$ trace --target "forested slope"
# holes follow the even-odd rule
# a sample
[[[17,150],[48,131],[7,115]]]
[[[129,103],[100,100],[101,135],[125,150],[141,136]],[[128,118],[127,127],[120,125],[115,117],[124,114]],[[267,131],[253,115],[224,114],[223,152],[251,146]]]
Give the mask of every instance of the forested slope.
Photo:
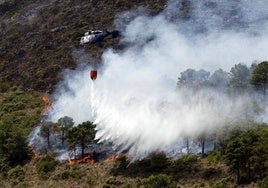
[[[120,0],[113,1],[107,0],[64,0],[5,0],[0,2],[0,150],[0,187],[148,187],[268,187],[268,129],[266,123],[253,118],[245,107],[242,120],[229,121],[228,125],[220,127],[208,134],[199,135],[191,141],[200,148],[202,152],[190,152],[189,144],[185,156],[179,158],[170,158],[160,151],[135,161],[123,154],[110,156],[105,160],[96,154],[84,164],[78,164],[70,165],[67,160],[59,162],[56,158],[56,153],[52,145],[53,139],[66,150],[70,151],[82,148],[93,140],[95,133],[92,122],[85,122],[74,127],[72,117],[64,117],[55,122],[47,122],[43,111],[48,102],[41,101],[45,93],[53,93],[56,84],[62,79],[62,72],[66,69],[75,69],[78,63],[72,53],[78,49],[84,50],[93,58],[100,60],[104,50],[110,47],[117,49],[124,49],[118,39],[105,41],[102,46],[90,45],[84,47],[79,44],[80,38],[87,31],[93,29],[117,29],[114,20],[125,11],[141,9],[146,8],[146,14],[153,15],[157,14],[167,6],[167,2],[159,0],[132,0],[128,1]],[[267,100],[268,76],[268,62],[264,60],[248,66],[242,63],[234,62],[234,66],[227,72],[220,69],[211,74],[205,70],[188,69],[183,72],[178,72],[178,80],[175,87],[179,89],[190,88],[193,93],[198,92],[200,88],[220,90],[231,98],[237,99],[242,94],[253,96],[254,102],[251,106],[255,114],[262,115],[265,110],[265,100]],[[28,147],[29,135],[36,127],[40,127],[39,136],[46,141],[38,152],[33,151],[34,147],[42,146],[38,142]],[[190,8],[189,0],[182,1],[182,8],[177,10],[182,19],[188,19]],[[213,150],[205,153],[205,147],[208,142],[213,144]],[[70,126],[65,126],[64,120],[69,120]],[[83,152],[79,159],[84,158],[88,154]],[[214,2],[205,6],[215,6]],[[185,138],[188,143],[191,138]]]

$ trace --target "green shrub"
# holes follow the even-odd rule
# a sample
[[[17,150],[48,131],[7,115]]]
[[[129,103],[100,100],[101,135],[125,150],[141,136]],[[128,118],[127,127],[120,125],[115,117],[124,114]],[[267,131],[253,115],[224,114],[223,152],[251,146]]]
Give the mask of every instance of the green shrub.
[[[46,178],[48,177],[48,173],[54,171],[56,167],[57,163],[58,165],[58,161],[56,161],[54,157],[50,155],[45,155],[47,156],[42,157],[38,162],[36,166],[36,168],[38,175],[42,178]]]
[[[20,165],[17,165],[17,166],[9,170],[8,173],[9,180],[14,184],[16,184],[24,180],[25,176],[25,172],[24,171]]]
[[[30,155],[30,149],[27,142],[27,139],[23,132],[23,129],[19,127],[11,122],[12,120],[2,120],[4,119],[3,117],[1,122],[0,120],[0,145],[1,147],[0,152],[0,156],[7,160],[10,166],[14,166],[25,162],[29,159]]]
[[[153,172],[161,172],[166,169],[169,164],[168,159],[164,153],[153,153],[149,156],[150,160],[150,171]]]
[[[153,175],[143,180],[142,183],[144,186],[144,188],[174,188],[176,187],[176,183],[173,181],[171,177],[165,174],[161,174],[157,175]]]
[[[149,157],[139,161],[135,161],[135,162],[130,164],[127,169],[127,173],[129,174],[138,175],[136,174],[153,173],[163,173],[167,168],[170,164],[168,159],[164,153],[153,153],[148,156]]]
[[[224,159],[223,155],[224,156],[220,150],[215,150],[211,152],[210,152],[206,158],[209,162],[213,163],[217,163],[224,160]]]
[[[205,187],[205,183],[203,181],[202,183],[198,183],[194,185],[194,188],[198,188]]]
[[[224,178],[213,183],[211,187],[214,188],[224,188],[228,187],[228,182],[230,181],[230,177],[226,177],[228,178]]]
[[[140,178],[136,178],[136,181],[137,187],[141,187],[143,184],[143,180]]]
[[[70,166],[65,170],[61,172],[54,177],[55,180],[64,180],[72,178],[73,179],[78,179],[78,180],[82,178],[85,174],[85,173],[82,168],[81,170],[78,166],[74,165],[75,166]]]
[[[197,171],[198,169],[197,164],[196,164],[198,160],[198,156],[196,155],[186,155],[174,161],[170,166],[168,170],[168,172],[177,173]]]
[[[122,184],[119,180],[116,179],[116,177],[112,176],[110,177],[109,177],[103,186],[103,188],[112,188],[117,187]]]
[[[8,161],[6,159],[2,158],[0,158],[0,173],[7,172],[8,171],[10,167]]]
[[[258,187],[261,188],[267,188],[268,186],[268,176],[264,178],[263,179],[258,181]]]
[[[23,110],[26,106],[27,105],[23,102],[15,102],[13,103],[6,103],[2,105],[2,110],[5,112],[11,112],[21,110]]]
[[[198,156],[196,155],[186,155],[177,160],[179,163],[179,161],[185,164],[187,164],[196,163],[198,160]]]
[[[0,92],[3,93],[7,92],[10,86],[9,85],[7,82],[1,82],[0,85]]]
[[[63,171],[62,173],[55,175],[57,176],[53,179],[60,180],[65,180],[70,178],[70,172],[68,169],[67,171]]]
[[[19,30],[15,28],[17,27],[12,27],[6,32],[8,33],[7,38],[7,40],[12,41],[14,41],[18,39],[20,35],[19,31],[17,31]]]
[[[92,176],[88,176],[86,181],[89,186],[95,185],[97,181],[96,177]]]
[[[131,184],[128,183],[124,185],[123,184],[122,188],[131,188],[132,187]]]
[[[80,166],[75,165],[73,166],[71,166],[70,171],[70,177],[74,179],[80,179],[85,175],[85,171],[82,171],[84,170],[78,167]]]
[[[219,174],[220,173],[217,169],[213,168],[209,168],[205,170],[202,175],[202,178],[206,179],[210,179],[212,177],[216,175],[214,174]]]

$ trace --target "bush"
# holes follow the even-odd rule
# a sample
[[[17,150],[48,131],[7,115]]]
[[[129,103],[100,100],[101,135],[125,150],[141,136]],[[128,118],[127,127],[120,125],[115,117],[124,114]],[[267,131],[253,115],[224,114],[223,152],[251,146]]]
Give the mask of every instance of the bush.
[[[0,92],[3,93],[7,92],[10,86],[7,82],[3,82],[1,83],[0,84]]]
[[[150,160],[150,171],[153,172],[161,172],[167,168],[169,161],[168,163],[168,159],[164,153],[154,153],[149,156]]]
[[[4,179],[2,180],[6,179],[7,175],[7,172],[10,168],[10,166],[7,160],[0,158],[0,179]]]
[[[258,187],[261,188],[267,188],[268,186],[268,176],[264,178],[263,179],[258,181]]]
[[[56,161],[54,157],[50,155],[49,155],[42,157],[38,162],[36,166],[36,168],[38,175],[42,178],[46,178],[48,177],[48,173],[54,171],[56,167],[57,163],[58,165],[58,161]]]
[[[196,163],[198,160],[198,156],[196,155],[186,155],[177,160],[179,163],[179,161],[185,164],[187,164]]]
[[[87,179],[87,181],[86,181],[89,186],[91,186],[95,185],[97,181],[96,177],[92,176],[88,176]]]
[[[134,175],[148,173],[164,173],[164,172],[167,168],[169,165],[169,161],[165,154],[163,153],[153,153],[148,156],[149,157],[144,159],[130,164],[127,170],[128,175],[130,173]]]
[[[173,164],[169,167],[168,171],[170,171],[174,173],[180,172],[188,172],[197,171],[198,169],[197,165],[196,164],[198,160],[198,156],[196,155],[186,155],[182,157],[173,162]]]
[[[0,158],[0,173],[7,172],[8,171],[10,167],[8,161],[6,159],[2,158]]]
[[[30,155],[30,150],[25,136],[23,135],[24,133],[23,129],[19,128],[19,127],[8,120],[9,121],[5,121],[1,122],[0,120],[0,138],[1,136],[0,143],[1,148],[0,152],[0,156],[6,159],[10,166],[14,166],[25,162],[29,159]],[[3,117],[2,120],[4,119]]]
[[[22,110],[26,107],[26,104],[23,102],[16,102],[12,103],[6,103],[2,105],[2,110],[7,113],[7,112],[11,112],[15,111]]]
[[[214,168],[209,168],[205,170],[202,175],[202,178],[207,179],[209,179],[214,176],[219,174],[220,173],[222,172]]]
[[[64,180],[72,178],[73,179],[81,179],[85,174],[83,170],[78,167],[79,166],[73,165],[75,166],[72,166],[69,168],[61,172],[54,177],[55,180]]]
[[[228,178],[224,178],[213,183],[211,187],[214,188],[224,188],[228,187],[228,183],[230,180],[229,176]]]
[[[123,184],[122,188],[131,188],[132,187],[131,184],[128,183],[124,185]]]
[[[153,175],[143,180],[142,184],[144,185],[144,188],[174,188],[176,187],[176,183],[173,181],[171,177],[165,174],[161,174],[157,175]]]
[[[10,180],[13,184],[16,184],[24,180],[25,176],[25,172],[24,171],[20,165],[17,165],[17,166],[13,168],[8,171],[8,176]]]
[[[58,180],[65,180],[70,178],[70,174],[71,174],[69,170],[65,170],[67,171],[63,171],[62,173],[55,175],[57,176],[53,179]]]
[[[220,150],[215,150],[211,152],[210,152],[206,158],[209,162],[214,163],[214,164],[224,160],[224,159],[223,155],[224,156]]]
[[[119,180],[115,179],[117,178],[115,177],[111,176],[113,177],[109,177],[105,184],[104,183],[103,188],[112,188],[117,187],[122,184]]]
[[[83,170],[83,169],[78,168],[77,166],[73,166],[70,170],[70,177],[74,179],[81,179],[85,174]]]

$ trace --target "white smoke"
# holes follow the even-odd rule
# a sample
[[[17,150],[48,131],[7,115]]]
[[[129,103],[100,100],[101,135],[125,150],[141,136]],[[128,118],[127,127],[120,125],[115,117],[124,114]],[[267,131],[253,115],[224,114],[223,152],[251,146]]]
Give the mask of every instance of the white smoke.
[[[211,71],[221,68],[227,72],[236,64],[242,62],[249,65],[256,60],[260,61],[268,59],[268,32],[267,11],[268,5],[267,1],[242,1],[213,1],[213,4],[209,1],[199,2],[191,1],[189,18],[180,18],[180,11],[182,0],[175,4],[172,0],[165,11],[156,16],[141,15],[134,18],[125,26],[121,42],[127,46],[123,51],[107,50],[102,54],[103,68],[96,81],[92,82],[89,76],[90,67],[85,67],[65,74],[64,84],[68,89],[59,88],[54,96],[55,102],[53,109],[50,113],[50,118],[55,121],[66,115],[72,117],[77,124],[91,119],[97,126],[97,138],[110,141],[121,151],[127,150],[132,157],[140,157],[156,150],[163,150],[168,152],[168,148],[174,148],[184,136],[194,137],[203,133],[213,131],[217,126],[221,126],[235,119],[243,118],[244,109],[249,107],[250,101],[247,96],[232,99],[223,93],[207,89],[194,92],[187,89],[176,89],[176,84],[179,74],[189,68],[203,69]],[[119,17],[116,24],[125,19]]]
[[[91,82],[89,75],[90,69],[91,71],[91,66],[87,66],[86,64],[88,61],[93,62],[95,61],[87,54],[86,54],[84,50],[74,50],[73,54],[73,58],[78,62],[78,68],[75,70],[65,70],[62,74],[64,80],[57,85],[57,92],[53,94],[53,98],[57,101],[53,105],[52,110],[49,111],[50,120],[55,122],[62,117],[67,116],[72,117],[74,120],[76,125],[78,124],[92,119],[90,104]]]

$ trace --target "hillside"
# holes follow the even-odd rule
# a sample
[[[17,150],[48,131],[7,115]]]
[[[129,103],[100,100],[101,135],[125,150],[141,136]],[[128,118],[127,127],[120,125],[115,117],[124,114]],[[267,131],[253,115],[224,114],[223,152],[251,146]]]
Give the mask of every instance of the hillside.
[[[266,49],[267,29],[260,30],[255,28],[268,20],[263,12],[256,14],[247,10],[247,6],[262,9],[259,5],[245,1],[237,2],[226,8],[224,2],[184,0],[176,1],[144,0],[0,0],[0,188],[19,187],[43,187],[142,188],[211,187],[215,188],[236,187],[268,187],[268,128],[267,124],[268,104],[268,63],[263,49]],[[80,39],[86,31],[94,29],[123,30],[126,25],[131,26],[126,35],[134,34],[128,42],[125,36],[103,42],[102,45],[79,45]],[[88,82],[88,70],[75,69],[83,63],[90,64],[96,61],[101,63],[103,51],[107,57],[108,71],[99,70],[100,82]],[[103,146],[95,143],[96,130],[102,130],[101,141],[110,141]],[[131,13],[147,15],[132,24],[128,24],[132,20]],[[87,53],[91,62],[85,62],[78,57]],[[74,70],[66,80],[63,76],[67,69]],[[163,17],[153,16],[167,9]],[[72,164],[66,159],[72,156],[76,164]],[[57,160],[62,153],[67,158]],[[88,158],[87,163],[78,163],[83,159]],[[115,49],[109,54],[106,50],[110,48]],[[251,13],[242,16],[243,11]],[[121,59],[128,64],[120,64]],[[199,11],[207,7],[208,11]],[[31,138],[38,138],[31,143]],[[120,42],[121,38],[127,41]]]
[[[86,1],[75,0],[69,1],[59,1],[51,0],[43,1],[11,0],[0,3],[0,33],[1,37],[0,42],[0,60],[0,82],[7,82],[11,85],[19,85],[26,89],[33,88],[40,91],[51,90],[56,83],[60,80],[60,73],[63,69],[68,68],[72,69],[76,67],[76,63],[72,56],[73,49],[80,48],[79,44],[80,38],[87,30],[94,29],[102,29],[104,28],[113,29],[113,23],[116,16],[120,13],[142,6],[148,8],[153,14],[162,10],[165,5],[165,1],[154,1],[150,0],[142,1],[133,0],[126,2],[122,0],[112,1],[107,0],[103,1],[94,0]],[[89,46],[87,50],[92,57],[99,58],[102,52],[109,46],[116,46],[119,40],[107,42],[102,48],[94,46]]]
[[[127,188],[141,187],[143,181],[154,173],[143,172],[143,174],[137,173],[132,174],[138,168],[142,169],[147,167],[137,165],[134,167],[128,167],[127,171],[132,171],[132,173],[119,172],[123,170],[118,167],[118,160],[107,160],[93,164],[84,164],[74,165],[62,164],[58,165],[54,172],[48,174],[49,178],[43,178],[38,175],[35,168],[37,161],[35,158],[31,162],[24,166],[25,174],[21,175],[23,180],[24,181],[19,182],[17,177],[10,178],[9,183],[5,181],[2,181],[2,186],[9,188],[10,187],[36,187],[40,188],[51,187],[74,187],[81,188],[85,187],[100,188],[105,188],[116,187]],[[219,187],[223,185],[231,186],[233,179],[229,174],[226,167],[222,164],[210,164],[207,160],[200,162],[193,162],[186,167],[190,169],[181,170],[179,174],[174,179],[177,183],[179,187],[184,187],[188,188],[195,187]],[[254,187],[254,183],[247,187]]]

